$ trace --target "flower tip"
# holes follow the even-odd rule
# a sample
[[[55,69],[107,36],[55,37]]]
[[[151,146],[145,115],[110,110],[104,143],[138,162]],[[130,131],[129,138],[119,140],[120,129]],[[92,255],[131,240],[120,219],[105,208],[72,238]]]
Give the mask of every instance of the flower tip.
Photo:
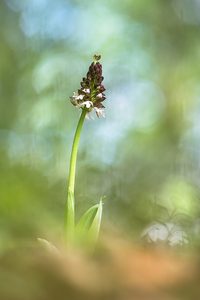
[[[101,55],[99,55],[95,54],[93,57],[94,63],[98,62],[101,58]]]

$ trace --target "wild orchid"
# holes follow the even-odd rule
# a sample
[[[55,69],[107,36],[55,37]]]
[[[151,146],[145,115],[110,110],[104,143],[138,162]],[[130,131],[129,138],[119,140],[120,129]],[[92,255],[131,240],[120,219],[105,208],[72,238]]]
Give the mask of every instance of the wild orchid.
[[[106,98],[104,93],[105,89],[102,83],[104,78],[102,75],[102,66],[99,61],[102,57],[99,55],[94,55],[94,60],[91,64],[87,73],[86,77],[83,78],[80,84],[81,87],[70,98],[71,103],[76,107],[81,110],[81,114],[79,120],[75,133],[71,153],[68,182],[67,197],[65,212],[65,235],[68,242],[76,240],[81,241],[87,241],[87,243],[94,243],[98,237],[102,215],[102,198],[98,203],[87,210],[83,216],[82,216],[77,224],[75,222],[75,200],[74,193],[75,183],[76,165],[78,149],[81,131],[86,117],[90,117],[92,112],[94,111],[98,117],[105,117],[104,105],[102,103]]]

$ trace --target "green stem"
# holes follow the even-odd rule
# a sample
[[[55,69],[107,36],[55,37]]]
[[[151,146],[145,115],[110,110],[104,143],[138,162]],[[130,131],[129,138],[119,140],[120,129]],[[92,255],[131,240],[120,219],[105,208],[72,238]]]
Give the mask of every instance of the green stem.
[[[75,219],[75,208],[74,193],[75,179],[76,167],[77,155],[80,137],[81,132],[86,114],[87,113],[86,109],[83,109],[78,123],[74,137],[71,153],[70,161],[69,174],[68,183],[67,196],[67,200],[65,208],[65,212],[64,223],[65,234],[67,238],[67,240],[71,240],[73,238]]]

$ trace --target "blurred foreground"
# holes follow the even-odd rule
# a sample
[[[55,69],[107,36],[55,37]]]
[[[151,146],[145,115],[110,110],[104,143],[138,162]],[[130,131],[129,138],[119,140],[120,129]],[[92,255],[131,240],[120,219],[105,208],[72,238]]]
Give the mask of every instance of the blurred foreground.
[[[130,243],[123,240],[107,238],[92,256],[78,250],[67,250],[63,248],[58,251],[54,248],[42,247],[37,243],[25,247],[23,246],[12,249],[0,257],[0,299],[7,300],[53,300],[57,299],[62,300],[70,299],[77,300],[102,300],[135,300],[159,300],[198,299],[200,291],[200,264],[199,257],[166,250],[157,248],[151,248],[134,247]]]

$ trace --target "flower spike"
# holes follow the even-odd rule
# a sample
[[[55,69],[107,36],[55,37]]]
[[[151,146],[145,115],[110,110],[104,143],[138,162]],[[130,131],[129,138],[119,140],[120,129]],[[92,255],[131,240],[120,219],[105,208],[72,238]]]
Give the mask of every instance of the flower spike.
[[[73,96],[71,97],[70,98],[72,104],[77,107],[86,110],[88,115],[91,111],[95,111],[98,118],[99,117],[105,117],[104,108],[105,108],[103,104],[102,103],[106,98],[104,93],[105,89],[104,84],[103,86],[102,82],[104,78],[102,75],[102,66],[99,61],[102,57],[99,55],[94,55],[94,60],[90,66],[86,76],[82,79],[81,84],[80,82],[81,87],[78,91],[74,92]]]

